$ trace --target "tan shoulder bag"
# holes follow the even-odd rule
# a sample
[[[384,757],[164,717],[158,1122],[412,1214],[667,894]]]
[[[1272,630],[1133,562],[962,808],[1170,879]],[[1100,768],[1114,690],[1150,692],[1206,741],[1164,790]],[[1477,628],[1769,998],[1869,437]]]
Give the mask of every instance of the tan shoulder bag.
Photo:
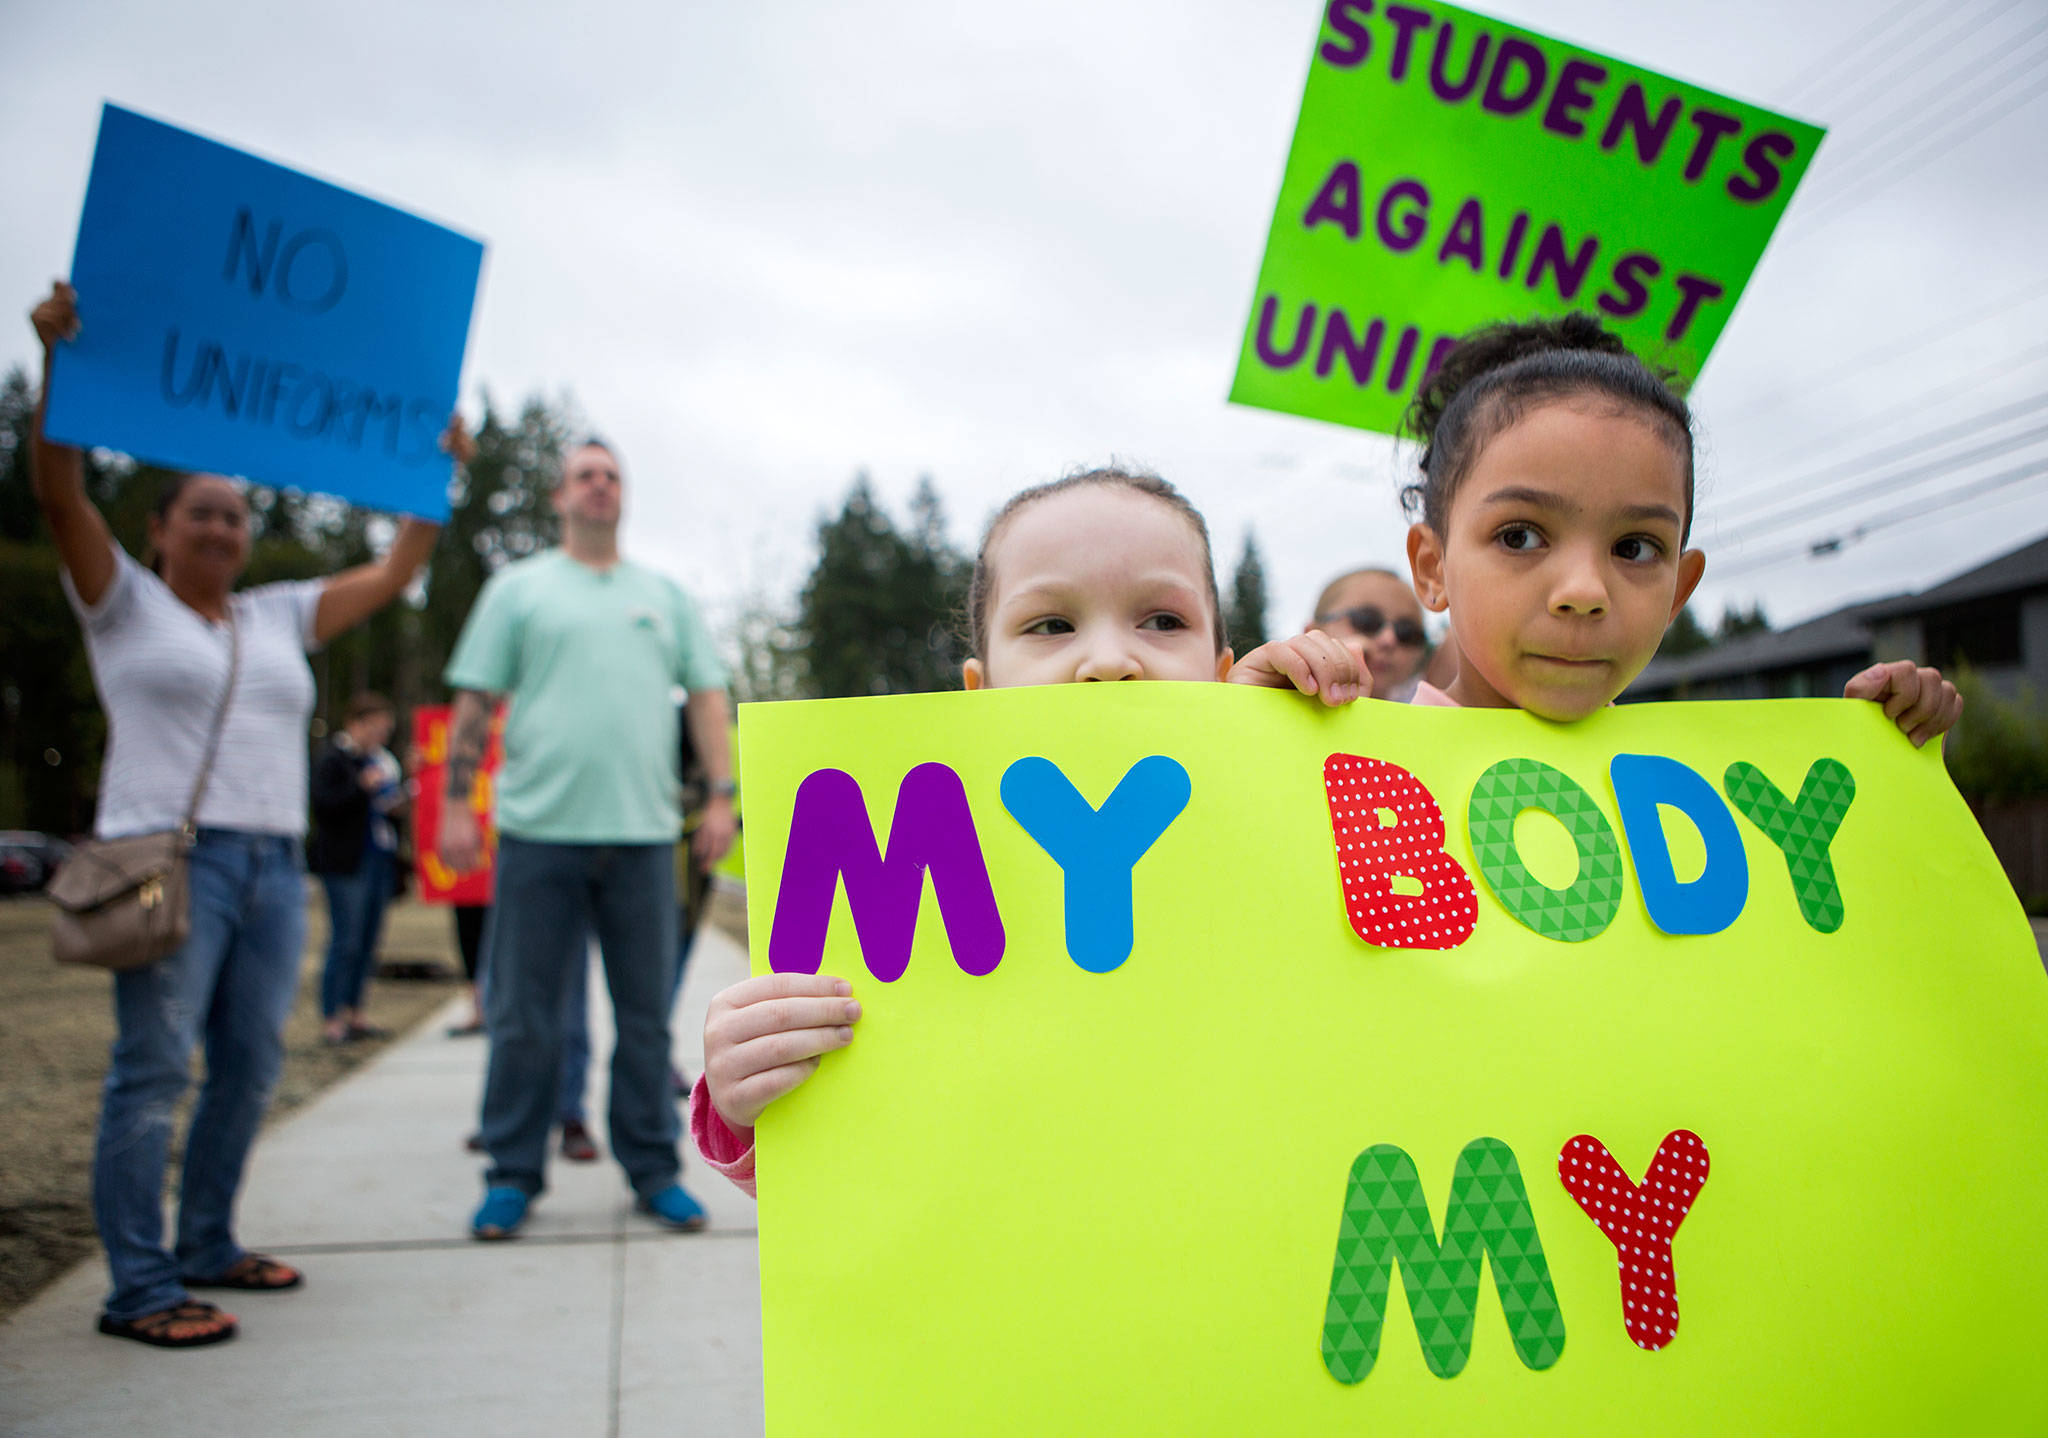
[[[231,603],[228,612],[231,650],[228,680],[213,722],[205,754],[182,821],[176,829],[78,845],[45,890],[57,910],[51,936],[56,960],[124,971],[151,964],[183,943],[190,930],[189,852],[196,839],[196,816],[210,777],[238,673],[239,634]]]

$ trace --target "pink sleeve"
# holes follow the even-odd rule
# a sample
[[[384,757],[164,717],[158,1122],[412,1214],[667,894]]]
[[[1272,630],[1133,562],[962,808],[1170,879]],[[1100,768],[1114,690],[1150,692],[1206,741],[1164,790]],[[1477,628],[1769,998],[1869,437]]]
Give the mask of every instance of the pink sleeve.
[[[692,1088],[689,1104],[689,1132],[698,1153],[710,1167],[727,1177],[751,1197],[756,1194],[753,1130],[737,1131],[728,1125],[710,1101],[705,1080],[700,1074]]]

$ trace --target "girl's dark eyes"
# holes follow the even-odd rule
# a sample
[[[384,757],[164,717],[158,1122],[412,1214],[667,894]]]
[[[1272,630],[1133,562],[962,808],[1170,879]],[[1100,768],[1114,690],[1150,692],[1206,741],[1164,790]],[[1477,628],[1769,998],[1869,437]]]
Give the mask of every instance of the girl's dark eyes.
[[[1186,621],[1177,615],[1162,612],[1148,617],[1139,627],[1169,631],[1176,631],[1190,627]]]
[[[1073,632],[1073,624],[1065,618],[1055,616],[1040,619],[1025,627],[1023,633],[1030,635],[1059,635]]]
[[[1637,535],[1624,537],[1615,544],[1613,551],[1617,557],[1629,562],[1652,562],[1662,556],[1663,548],[1658,542],[1646,536]]]
[[[1538,548],[1542,543],[1542,536],[1532,525],[1514,524],[1503,527],[1496,535],[1497,542],[1511,552],[1526,552]]]

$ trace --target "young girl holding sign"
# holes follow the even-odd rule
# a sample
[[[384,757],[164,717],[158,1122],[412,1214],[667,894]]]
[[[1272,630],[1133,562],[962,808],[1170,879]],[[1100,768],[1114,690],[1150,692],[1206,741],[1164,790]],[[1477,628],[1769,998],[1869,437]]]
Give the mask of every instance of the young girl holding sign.
[[[1417,593],[1428,609],[1450,612],[1461,663],[1447,690],[1420,685],[1415,703],[1521,709],[1555,721],[1578,720],[1611,703],[1646,665],[1703,575],[1704,555],[1685,547],[1694,513],[1692,415],[1668,383],[1594,320],[1576,313],[1557,320],[1488,326],[1459,342],[1410,407],[1409,425],[1424,443],[1420,480],[1402,496],[1413,519],[1408,548]],[[1955,724],[1962,700],[1937,671],[1902,661],[1872,666],[1849,681],[1843,697],[1877,700],[1917,747]]]
[[[973,653],[963,669],[966,689],[1121,680],[1225,681],[1295,689],[1335,706],[1370,693],[1371,678],[1352,651],[1325,633],[1311,632],[1261,646],[1237,662],[1226,641],[1206,524],[1184,497],[1163,480],[1109,468],[1025,490],[1000,510],[983,539],[968,594]],[[700,1154],[748,1191],[753,1192],[752,1124],[767,1104],[808,1078],[823,1054],[847,1045],[861,1009],[844,979],[786,972],[747,979],[714,997],[705,1023],[706,1071],[691,1095],[690,1126]]]
[[[1415,703],[1521,709],[1556,722],[1579,720],[1610,704],[1647,664],[1703,574],[1704,555],[1686,547],[1694,508],[1691,412],[1666,381],[1588,316],[1487,327],[1457,345],[1413,405],[1410,424],[1425,443],[1421,478],[1403,497],[1417,518],[1408,540],[1417,593],[1430,609],[1450,612],[1461,664],[1448,690],[1421,685]],[[969,600],[976,656],[966,664],[967,688],[1119,678],[1216,678],[1297,688],[1336,704],[1356,697],[1313,634],[1260,649],[1234,668],[1213,620],[1217,607],[1201,519],[1167,486],[1099,487],[1092,476],[1022,493],[999,514],[983,544]],[[706,1072],[691,1097],[691,1132],[706,1159],[752,1191],[751,1126],[765,1106],[809,1077],[823,1054],[848,1045],[860,1007],[843,979],[774,973],[746,980],[714,998],[706,1023]],[[1937,671],[1901,662],[1872,666],[1849,681],[1843,697],[1877,700],[1917,746],[1954,725],[1962,700]],[[1135,603],[1142,586],[1157,582],[1184,597]]]

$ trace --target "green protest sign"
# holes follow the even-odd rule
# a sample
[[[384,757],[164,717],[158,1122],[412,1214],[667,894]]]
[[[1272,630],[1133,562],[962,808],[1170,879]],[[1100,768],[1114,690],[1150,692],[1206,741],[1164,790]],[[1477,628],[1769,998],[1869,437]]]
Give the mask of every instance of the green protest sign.
[[[1412,392],[1455,336],[1492,320],[1583,310],[1599,316],[1642,356],[1696,378],[1825,132],[1818,127],[1451,5],[1329,0],[1323,20],[1230,395],[1231,401],[1392,433]]]

